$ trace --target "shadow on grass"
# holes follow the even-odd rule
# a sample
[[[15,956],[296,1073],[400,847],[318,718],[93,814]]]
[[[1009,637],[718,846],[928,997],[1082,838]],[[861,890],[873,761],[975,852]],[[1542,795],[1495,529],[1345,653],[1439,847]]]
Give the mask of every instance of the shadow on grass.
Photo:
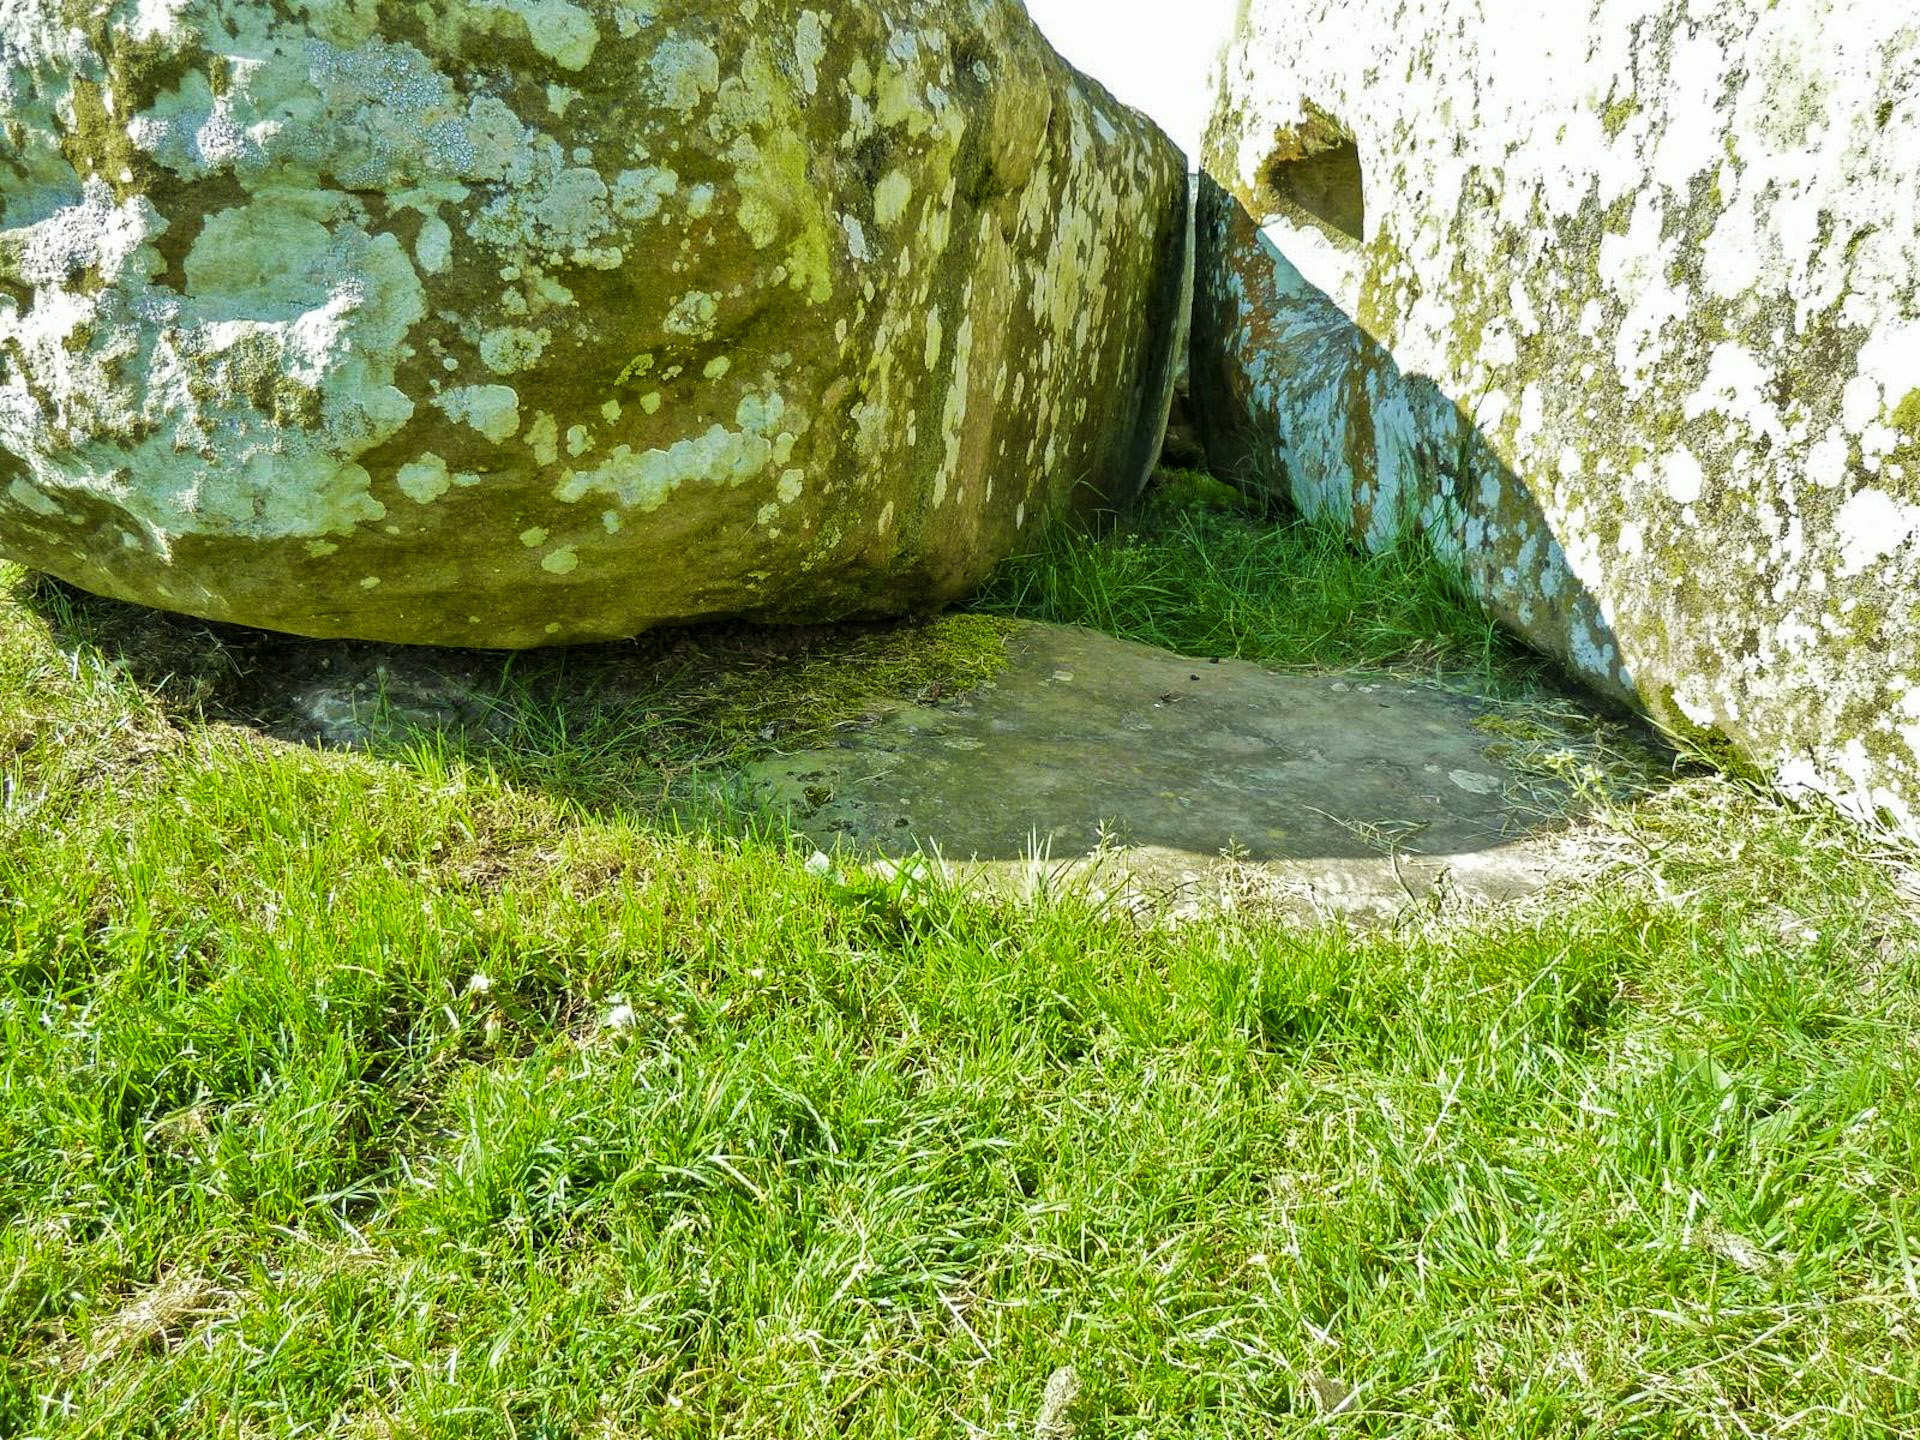
[[[1505,633],[1419,535],[1369,555],[1329,528],[1282,517],[1202,476],[1165,474],[1146,504],[1085,529],[1055,527],[1003,566],[968,609],[924,621],[781,628],[732,623],[659,631],[622,643],[526,652],[453,650],[287,636],[104,600],[45,577],[20,581],[15,596],[68,654],[90,649],[138,686],[176,726],[211,720],[292,744],[372,750],[431,775],[452,760],[592,813],[619,812],[675,827],[796,834],[896,855],[928,848],[1012,859],[1033,836],[1067,859],[1097,850],[1109,835],[1210,860],[1229,848],[1254,860],[1360,858],[1381,853],[1380,834],[1420,833],[1435,854],[1471,851],[1560,824],[1590,797],[1644,786],[1658,767],[1641,738]],[[1168,707],[1189,679],[1185,658],[1243,660],[1295,678],[1249,673],[1216,705]],[[1073,634],[1008,645],[1018,623],[1038,619],[1159,647],[1158,660],[1107,645],[1068,663]],[[882,787],[863,804],[888,823],[876,836],[854,816],[824,839],[817,790],[853,800],[871,780]],[[1329,671],[1362,673],[1371,704],[1357,700]],[[1048,682],[1064,666],[1082,682],[1051,700]],[[977,688],[1006,669],[1006,684],[976,703]],[[1164,660],[1180,674],[1134,673]]]
[[[878,624],[775,628],[728,622],[655,632],[626,642],[527,652],[447,649],[300,637],[183,616],[92,595],[48,576],[31,575],[13,586],[13,599],[44,621],[63,652],[90,648],[137,685],[178,726],[203,721],[240,727],[284,743],[400,754],[425,742],[485,766],[505,781],[530,785],[584,808],[669,812],[703,791],[698,778],[778,750],[830,743],[837,731],[863,725],[891,702],[934,703],[972,688],[1001,668],[1008,622],[970,613]]]

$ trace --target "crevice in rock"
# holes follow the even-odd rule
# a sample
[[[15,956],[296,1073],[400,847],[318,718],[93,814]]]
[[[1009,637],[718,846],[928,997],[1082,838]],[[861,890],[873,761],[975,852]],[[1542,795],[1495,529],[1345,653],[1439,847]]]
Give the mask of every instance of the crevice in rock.
[[[1269,210],[1320,230],[1338,245],[1360,245],[1365,239],[1365,178],[1359,147],[1346,125],[1310,104],[1306,122],[1276,137],[1275,151],[1260,175],[1262,198]]]

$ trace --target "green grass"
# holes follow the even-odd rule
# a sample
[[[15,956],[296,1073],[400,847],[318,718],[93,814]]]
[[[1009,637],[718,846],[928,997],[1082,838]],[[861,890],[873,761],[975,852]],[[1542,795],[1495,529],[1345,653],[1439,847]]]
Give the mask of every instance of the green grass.
[[[1338,534],[1296,518],[1268,520],[1220,507],[1204,494],[1187,502],[1153,501],[1100,538],[1057,527],[1042,534],[1033,549],[1008,561],[973,605],[984,612],[1084,625],[1189,655],[1232,656],[1277,668],[1388,667],[1425,672],[1500,690],[1524,689],[1540,681],[1546,667],[1504,634],[1418,536],[1379,555],[1358,556]],[[1162,494],[1184,495],[1171,485]]]
[[[1052,1436],[1061,1374],[1079,1436],[1899,1436],[1920,1432],[1920,943],[1910,855],[1745,785],[1697,773],[1610,810],[1587,832],[1581,883],[1523,908],[1388,931],[1300,930],[1256,914],[1158,927],[1066,897],[1030,907],[814,866],[775,833],[667,828],[653,799],[676,774],[745,752],[770,722],[727,701],[800,676],[814,659],[731,633],[506,673],[507,723],[484,734],[327,752],[272,739],[245,719],[275,652],[238,636],[76,599],[20,580],[0,594],[0,1434],[30,1436]],[[1191,516],[1015,565],[987,604],[1097,623],[1197,652],[1466,673],[1510,660],[1416,556],[1362,562],[1304,532]],[[932,684],[905,657],[882,689]],[[824,677],[784,693],[838,694]]]

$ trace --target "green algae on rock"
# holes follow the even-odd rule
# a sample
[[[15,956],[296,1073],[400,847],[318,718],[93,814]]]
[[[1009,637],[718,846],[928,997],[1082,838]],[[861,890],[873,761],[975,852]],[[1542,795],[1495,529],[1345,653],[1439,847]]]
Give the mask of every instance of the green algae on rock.
[[[609,638],[703,616],[816,621],[927,609],[966,592],[1033,526],[1064,505],[1129,498],[1156,455],[1172,379],[1187,205],[1181,156],[1155,128],[1065,66],[1011,0],[468,0],[426,7],[368,0],[185,0],[117,7],[21,0],[0,42],[0,481],[0,553],[98,592],[204,616],[313,635],[505,648]]]
[[[1586,5],[1519,0],[1492,16],[1461,0],[1250,0],[1224,60],[1199,202],[1193,386],[1215,465],[1379,546],[1418,526],[1499,616],[1601,689],[1639,705],[1676,733],[1723,747],[1786,785],[1826,792],[1854,812],[1920,830],[1920,199],[1919,33],[1905,7],[1864,0],[1598,0]]]

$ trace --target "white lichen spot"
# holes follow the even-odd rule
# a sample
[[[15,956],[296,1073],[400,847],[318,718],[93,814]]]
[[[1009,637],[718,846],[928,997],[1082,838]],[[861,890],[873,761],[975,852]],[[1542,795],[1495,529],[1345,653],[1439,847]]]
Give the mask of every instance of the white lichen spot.
[[[1471,794],[1482,796],[1498,793],[1502,783],[1498,776],[1461,769],[1454,769],[1448,773],[1448,779],[1456,788]]]
[[[370,576],[363,577],[359,583],[361,588],[368,590],[376,589],[382,582],[381,577],[369,575]]]
[[[576,424],[568,428],[566,436],[566,448],[569,456],[577,458],[592,447],[591,431],[584,425]]]
[[[1842,398],[1842,420],[1847,430],[1857,436],[1880,417],[1882,408],[1882,393],[1878,382],[1868,375],[1857,375],[1846,385]]]
[[[718,306],[717,297],[707,292],[693,291],[680,297],[663,319],[662,326],[670,334],[706,339],[712,334]]]
[[[731,368],[731,359],[725,355],[721,355],[709,360],[703,368],[703,374],[707,379],[716,380],[725,376]]]
[[[337,553],[340,547],[336,543],[322,539],[316,539],[307,542],[305,546],[306,553],[312,558],[318,559],[327,557]]]
[[[939,311],[935,308],[928,317],[923,356],[925,367],[931,371],[937,366],[943,345],[943,324]]]
[[[663,397],[660,391],[652,391],[642,396],[640,402],[643,411],[650,416],[656,414],[661,410],[663,403]]]
[[[688,115],[700,104],[703,96],[715,93],[719,89],[720,71],[718,54],[701,41],[677,35],[660,43],[656,48],[649,63],[651,95],[655,102]]]
[[[8,495],[18,504],[32,513],[48,518],[64,514],[61,507],[40,489],[23,479],[14,479],[8,487]]]
[[[445,460],[436,453],[427,452],[415,460],[401,467],[396,475],[396,483],[401,492],[416,503],[423,505],[430,504],[446,493],[452,484]]]
[[[1704,489],[1705,473],[1700,461],[1685,446],[1680,446],[1665,458],[1662,467],[1663,482],[1669,498],[1679,505],[1691,505],[1698,501]]]
[[[536,459],[541,465],[551,465],[558,457],[558,427],[554,416],[550,412],[540,411],[525,433],[524,442],[533,452]]]
[[[1851,446],[1844,431],[1838,425],[1830,426],[1823,438],[1810,447],[1807,453],[1805,472],[1815,484],[1825,489],[1835,489],[1845,482]]]
[[[521,327],[505,326],[490,330],[482,338],[479,349],[482,360],[497,374],[515,374],[531,368],[538,363],[551,339],[551,331],[545,328],[534,330]]]
[[[912,195],[912,183],[904,172],[896,169],[888,172],[877,185],[874,192],[874,215],[877,223],[888,228],[897,225],[904,215]]]
[[[676,193],[679,185],[679,175],[671,168],[650,166],[625,170],[616,177],[610,196],[614,210],[624,220],[636,222],[652,219],[660,213],[664,201]]]
[[[889,500],[883,507],[877,522],[877,532],[884,537],[890,530],[894,522],[895,508],[894,502]]]
[[[600,412],[604,420],[610,424],[617,422],[622,416],[622,407],[618,399],[609,399],[602,404]]]
[[[793,438],[786,432],[771,440],[764,431],[779,420],[785,406],[778,396],[748,397],[741,402],[741,413],[748,421],[737,431],[715,424],[699,436],[681,440],[668,448],[636,452],[627,444],[615,447],[606,461],[593,470],[567,472],[553,494],[564,503],[575,503],[590,494],[607,494],[624,506],[650,511],[660,508],[677,487],[692,480],[729,488],[741,485],[792,449]]]
[[[550,573],[557,575],[565,575],[576,569],[579,563],[577,552],[569,547],[562,547],[549,552],[541,561],[542,568]]]
[[[795,57],[800,69],[803,88],[809,96],[816,95],[818,86],[818,68],[826,53],[822,16],[810,9],[802,11],[796,26]]]
[[[454,421],[464,423],[496,443],[501,443],[513,437],[519,430],[518,395],[511,387],[500,385],[464,386],[446,391],[432,402]]]
[[[549,537],[549,531],[543,527],[532,527],[520,533],[519,539],[523,546],[530,549],[537,548],[545,543]]]
[[[864,263],[869,260],[870,254],[864,228],[859,219],[851,215],[841,215],[841,226],[846,238],[849,254],[854,260]]]
[[[452,232],[447,224],[436,216],[427,219],[422,225],[415,243],[415,259],[422,270],[431,275],[443,274],[450,265],[452,256]]]
[[[1920,527],[1920,505],[1902,503],[1884,491],[1869,488],[1852,495],[1837,511],[1834,522],[1841,549],[1840,575],[1846,577],[1856,575],[1908,542]]]
[[[791,504],[801,496],[804,483],[804,472],[797,469],[790,469],[783,472],[777,486],[777,497],[782,504]]]
[[[599,41],[599,33],[594,21],[585,10],[565,0],[489,0],[489,8],[510,10],[522,18],[533,46],[538,52],[563,68],[572,71],[582,70],[590,61]]]

